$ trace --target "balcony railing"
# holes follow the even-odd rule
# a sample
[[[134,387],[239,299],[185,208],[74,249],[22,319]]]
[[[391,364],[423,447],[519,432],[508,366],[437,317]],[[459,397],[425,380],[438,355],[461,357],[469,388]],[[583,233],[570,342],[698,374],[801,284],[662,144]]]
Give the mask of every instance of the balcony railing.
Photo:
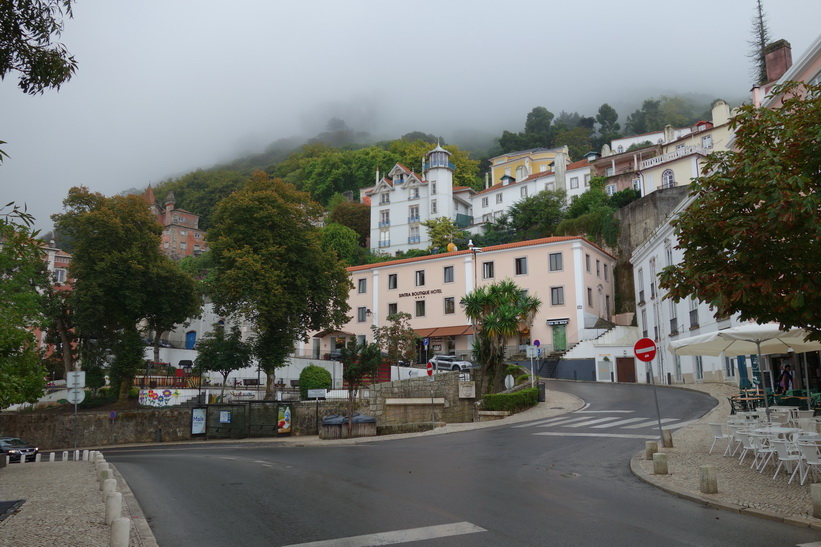
[[[691,145],[689,146],[685,146],[672,152],[641,161],[639,164],[639,168],[643,170],[669,162],[685,156],[690,155],[695,153],[707,156],[709,152],[704,148],[699,146]]]
[[[423,162],[423,170],[427,170],[432,168],[441,167],[445,167],[455,172],[455,165],[451,162],[432,161],[434,162]]]
[[[378,225],[380,227],[389,227],[390,225],[390,221],[388,220],[384,221],[380,221]]]
[[[690,330],[692,330],[698,328],[699,326],[698,310],[696,309],[692,309],[694,310],[690,310],[689,314],[690,326]]]
[[[390,245],[390,240],[380,240],[379,243],[379,247],[389,247]]]
[[[420,217],[418,216],[411,216],[409,217],[408,218],[408,223],[419,223],[420,221]]]
[[[418,243],[421,241],[421,236],[409,236],[408,238],[408,242],[409,244]]]

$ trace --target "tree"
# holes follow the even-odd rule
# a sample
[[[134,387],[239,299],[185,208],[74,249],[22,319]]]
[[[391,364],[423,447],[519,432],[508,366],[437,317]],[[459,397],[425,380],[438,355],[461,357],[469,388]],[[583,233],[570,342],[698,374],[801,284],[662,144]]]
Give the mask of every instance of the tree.
[[[532,196],[528,196],[512,205],[505,220],[507,225],[519,241],[552,236],[557,225],[563,220],[566,197],[565,190],[544,190]]]
[[[369,382],[374,380],[381,362],[381,353],[379,347],[376,343],[358,345],[353,341],[340,351],[340,358],[343,368],[343,380],[347,383],[348,395],[348,417],[349,437],[351,436],[354,413],[354,407],[356,392]]]
[[[153,304],[147,300],[157,293],[157,286],[165,279],[157,276],[163,264],[169,261],[160,251],[160,226],[150,212],[141,196],[116,196],[108,198],[98,193],[90,193],[87,188],[73,187],[63,202],[65,212],[52,216],[57,230],[64,232],[73,238],[74,246],[70,272],[74,280],[71,302],[77,334],[88,340],[93,340],[95,345],[113,352],[112,381],[119,381],[119,398],[122,403],[127,397],[132,378],[142,361],[144,348],[137,325],[150,314]]]
[[[332,388],[332,377],[329,371],[319,366],[310,364],[300,372],[299,379],[299,383],[300,395],[303,400],[308,398],[308,391],[312,389],[323,389],[327,390]]]
[[[340,224],[354,230],[357,234],[360,247],[367,247],[367,241],[370,235],[370,207],[364,203],[344,202],[335,206],[331,210],[326,218],[327,222]]]
[[[62,44],[52,41],[60,36],[63,30],[63,17],[72,17],[72,0],[6,0],[0,6],[0,73],[0,79],[4,79],[9,72],[16,71],[21,75],[17,86],[25,93],[33,95],[41,93],[47,88],[59,89],[60,85],[69,80],[77,69],[77,63]]]
[[[556,229],[557,235],[578,235],[583,236],[599,245],[615,248],[619,232],[619,220],[614,216],[614,212],[618,208],[604,190],[606,179],[602,177],[593,177],[590,182],[590,189],[574,199],[567,211],[567,218],[560,223]],[[619,202],[624,201],[624,196],[619,196]]]
[[[223,400],[225,387],[227,379],[231,372],[250,366],[253,356],[253,344],[243,340],[243,334],[237,325],[231,326],[230,333],[226,335],[225,328],[222,324],[214,324],[212,330],[199,339],[197,346],[197,357],[194,364],[202,371],[212,371],[219,372],[223,378],[220,400]]]
[[[387,358],[390,363],[397,363],[401,361],[407,363],[415,363],[417,359],[417,349],[419,337],[410,325],[411,314],[403,312],[387,316],[387,325],[380,327],[373,326],[374,340],[387,354]]]
[[[499,143],[503,153],[538,147],[552,147],[555,139],[555,128],[551,125],[554,115],[544,107],[539,106],[532,109],[527,115],[525,125],[524,131],[517,134],[504,131]]]
[[[744,105],[730,122],[735,131],[736,150],[714,153],[707,158],[704,175],[691,182],[691,204],[673,223],[683,255],[681,263],[664,268],[660,276],[660,286],[669,290],[669,297],[678,300],[691,296],[714,307],[718,317],[739,313],[742,320],[780,323],[783,328],[800,327],[807,329],[816,338],[821,338],[821,233],[821,157],[818,153],[818,136],[821,132],[821,86],[790,82],[772,89],[773,95],[781,95],[782,106],[774,110]]]
[[[505,280],[478,288],[462,298],[460,304],[466,316],[471,322],[474,328],[474,354],[480,366],[480,370],[477,381],[480,393],[493,393],[502,391],[505,365],[504,360],[504,351],[507,340],[526,330],[529,333],[533,320],[542,302],[534,295],[527,295],[510,279]]]
[[[448,244],[457,241],[466,240],[465,232],[459,229],[452,220],[446,217],[438,217],[429,219],[420,223],[423,226],[428,230],[428,236],[431,241],[428,251],[432,252],[436,251],[441,252],[447,249]]]
[[[750,48],[748,56],[751,60],[751,74],[754,85],[762,85],[768,82],[765,57],[766,55],[766,48],[770,41],[770,34],[767,24],[766,15],[764,12],[761,0],[757,0],[756,5],[756,11],[755,15],[752,19],[751,38],[748,42]]]
[[[600,106],[596,117],[596,121],[599,125],[598,130],[599,135],[596,140],[596,146],[598,150],[605,144],[622,137],[620,130],[620,124],[617,122],[618,118],[618,113],[609,104],[605,103]]]
[[[59,365],[55,362],[51,363],[55,373],[58,366],[62,369],[62,377],[67,379],[67,373],[75,369],[78,356],[77,352],[75,328],[71,303],[73,295],[70,287],[66,285],[57,286],[49,285],[42,290],[44,305],[46,336],[46,341],[55,348],[52,359],[59,359]]]
[[[321,229],[322,235],[321,247],[327,252],[333,252],[341,262],[348,266],[356,265],[362,253],[362,249],[358,244],[358,234],[353,230],[340,224],[332,223],[328,223]]]
[[[261,367],[268,376],[268,395],[272,396],[270,378],[276,368],[283,365],[296,340],[307,340],[307,332],[331,328],[340,328],[349,319],[345,316],[350,309],[347,303],[351,282],[347,272],[335,256],[322,250],[320,230],[316,225],[323,209],[306,194],[278,179],[271,179],[264,172],[256,171],[241,190],[222,201],[215,212],[214,225],[208,234],[214,265],[212,295],[215,306],[221,313],[236,314],[250,322],[255,332],[255,351]]]
[[[151,265],[152,270],[148,274],[153,279],[147,290],[144,312],[144,319],[149,331],[153,332],[154,362],[159,361],[159,353],[160,341],[162,333],[171,329],[177,324],[183,322],[187,319],[198,314],[202,306],[202,297],[198,289],[197,282],[175,262],[169,258],[160,258],[156,263]]]
[[[0,209],[0,307],[3,311],[0,315],[0,409],[13,404],[37,401],[42,394],[45,386],[44,375],[45,371],[40,362],[33,329],[41,325],[43,320],[41,290],[49,285],[44,264],[42,248],[36,239],[37,232],[31,229],[35,219],[23,209],[10,202]]]

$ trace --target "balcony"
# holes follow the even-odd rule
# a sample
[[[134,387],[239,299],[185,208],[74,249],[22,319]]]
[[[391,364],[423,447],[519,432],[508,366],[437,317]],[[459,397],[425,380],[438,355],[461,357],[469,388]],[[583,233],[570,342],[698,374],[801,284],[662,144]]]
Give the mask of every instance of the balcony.
[[[410,216],[412,217],[408,217],[408,222],[409,224],[418,223],[420,222],[420,217],[418,216]]]
[[[685,146],[672,152],[641,161],[639,164],[639,169],[643,170],[676,160],[687,155],[698,154],[706,156],[709,152],[704,148],[699,146],[692,145],[688,146]]]
[[[388,220],[384,221],[380,221],[378,225],[380,228],[383,227],[389,227],[390,225],[390,221]]]
[[[451,171],[455,171],[455,165],[449,161],[445,162],[439,161],[435,161],[431,162],[423,162],[423,171],[433,168],[440,167],[444,167],[450,169]]]
[[[389,247],[390,245],[390,240],[382,241],[381,239],[378,246],[381,248],[384,247]]]
[[[421,239],[421,237],[419,236],[409,236],[408,239],[408,243],[411,244],[420,243]]]

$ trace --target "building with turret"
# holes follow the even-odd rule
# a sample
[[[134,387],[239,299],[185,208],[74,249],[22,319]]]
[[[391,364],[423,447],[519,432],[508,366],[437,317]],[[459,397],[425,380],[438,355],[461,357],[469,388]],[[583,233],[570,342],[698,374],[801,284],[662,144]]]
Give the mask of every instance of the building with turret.
[[[188,256],[196,256],[208,250],[204,231],[198,228],[199,216],[186,210],[176,208],[176,202],[173,192],[169,192],[162,205],[155,198],[153,189],[150,185],[143,194],[152,214],[163,227],[161,246],[163,253],[175,260],[180,260]]]

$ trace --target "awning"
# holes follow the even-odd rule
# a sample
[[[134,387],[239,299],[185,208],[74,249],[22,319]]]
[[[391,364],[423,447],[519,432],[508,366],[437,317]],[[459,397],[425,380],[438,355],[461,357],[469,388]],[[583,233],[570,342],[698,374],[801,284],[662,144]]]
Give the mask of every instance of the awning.
[[[342,331],[330,329],[326,329],[315,334],[313,337],[318,338],[323,338],[329,335],[347,336],[349,337],[355,334]]]
[[[416,329],[414,331],[420,338],[435,337],[458,336],[470,333],[472,330],[472,325],[463,325],[461,326],[451,326],[430,328]]]
[[[430,336],[432,332],[433,332],[437,329],[435,328],[425,328],[421,329],[414,329],[414,333],[421,338],[425,338]]]

